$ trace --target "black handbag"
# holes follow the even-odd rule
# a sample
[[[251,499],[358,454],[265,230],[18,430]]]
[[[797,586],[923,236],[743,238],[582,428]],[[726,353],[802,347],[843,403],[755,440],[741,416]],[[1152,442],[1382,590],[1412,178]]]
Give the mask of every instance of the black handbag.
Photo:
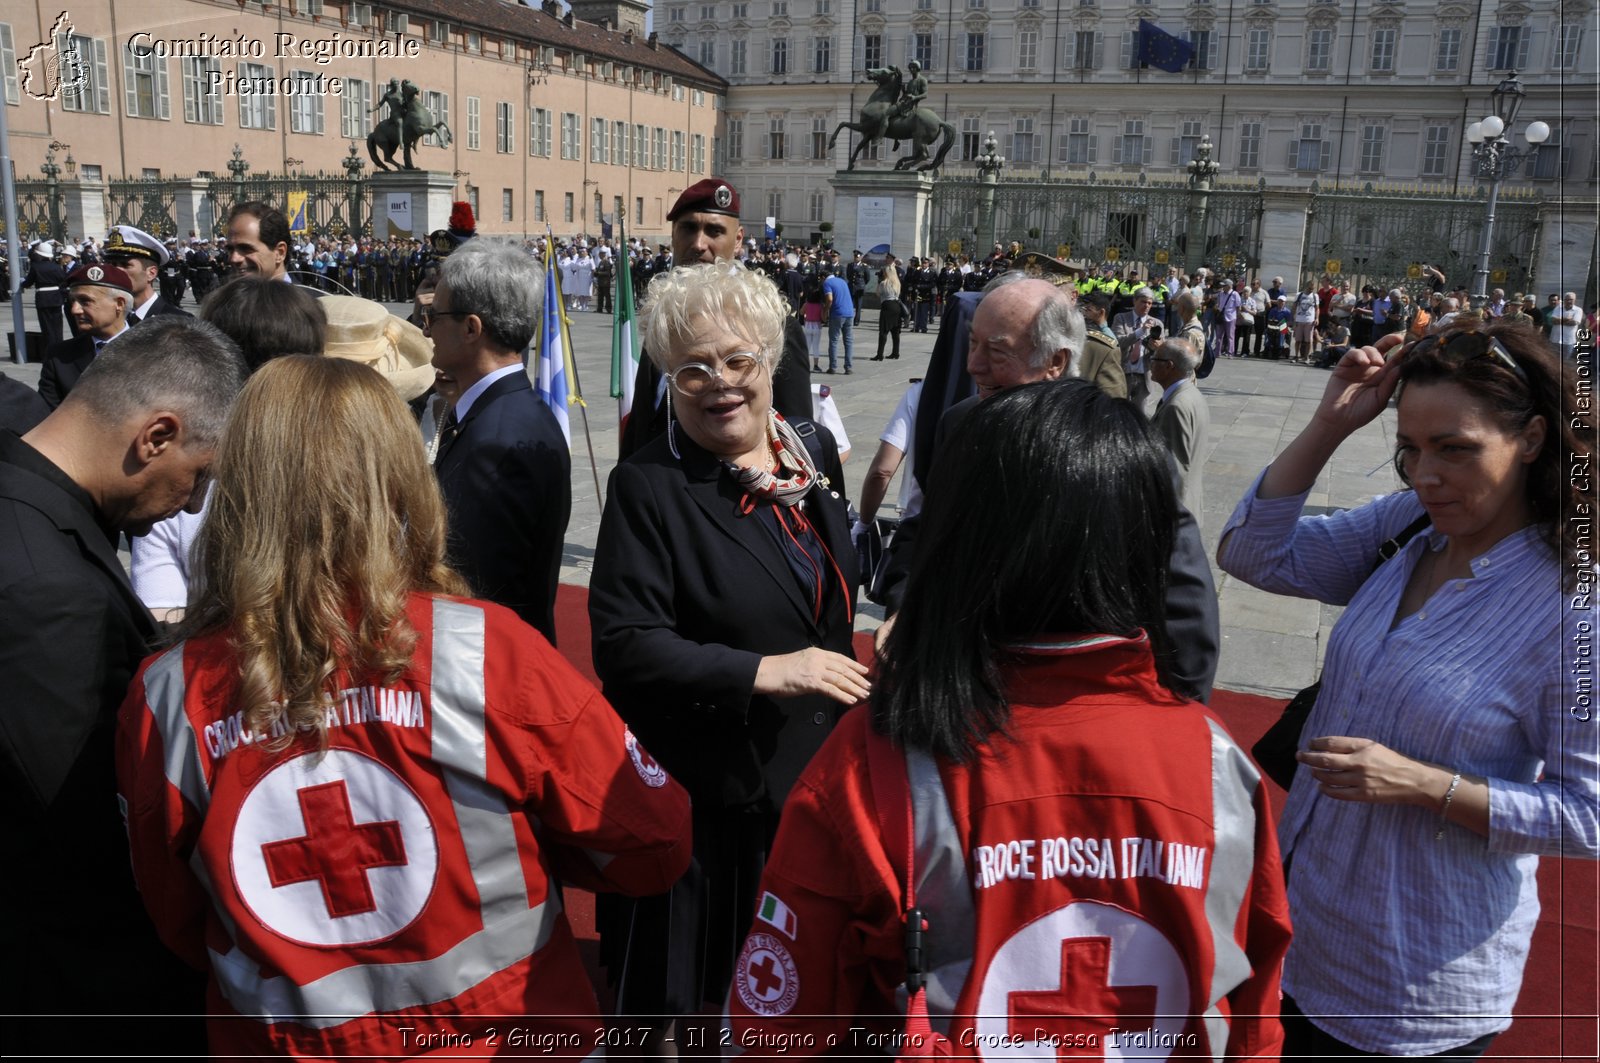
[[[1279,718],[1250,749],[1257,764],[1270,779],[1288,791],[1299,763],[1295,758],[1300,746],[1302,731],[1316,702],[1323,681],[1319,680],[1300,691],[1286,706]],[[1430,519],[1423,515],[1380,546],[1373,571],[1395,555],[1418,533],[1428,526]]]

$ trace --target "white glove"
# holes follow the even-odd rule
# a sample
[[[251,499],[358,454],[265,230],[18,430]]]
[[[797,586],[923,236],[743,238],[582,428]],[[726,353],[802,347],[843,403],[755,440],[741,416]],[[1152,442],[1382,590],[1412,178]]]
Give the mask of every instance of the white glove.
[[[868,533],[869,527],[867,523],[861,520],[857,520],[852,527],[850,535],[853,546],[859,547],[862,537]]]

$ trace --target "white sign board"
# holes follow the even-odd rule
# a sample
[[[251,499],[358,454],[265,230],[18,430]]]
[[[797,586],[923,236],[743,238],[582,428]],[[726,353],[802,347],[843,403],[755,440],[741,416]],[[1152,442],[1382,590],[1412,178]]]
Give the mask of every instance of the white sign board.
[[[894,212],[894,199],[886,197],[862,197],[857,200],[857,210],[856,245],[862,250],[869,253],[880,247],[892,251]]]
[[[407,193],[391,193],[386,196],[386,214],[388,221],[388,236],[412,236],[412,210],[411,195]]]

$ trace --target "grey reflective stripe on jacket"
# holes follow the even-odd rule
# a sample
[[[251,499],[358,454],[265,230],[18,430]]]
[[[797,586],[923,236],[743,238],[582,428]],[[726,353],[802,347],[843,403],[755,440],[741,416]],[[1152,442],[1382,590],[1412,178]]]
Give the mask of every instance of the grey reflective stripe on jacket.
[[[235,945],[225,953],[208,950],[220,989],[237,1012],[268,1024],[289,1021],[313,1028],[329,1028],[366,1014],[420,1008],[455,998],[490,977],[530,957],[549,942],[561,913],[559,898],[552,890],[543,903],[530,907],[513,817],[524,814],[487,783],[485,613],[475,606],[435,598],[433,605],[432,687],[430,691],[432,758],[442,768],[480,903],[483,928],[434,958],[407,962],[348,966],[302,986],[286,976],[262,977],[260,963]],[[146,701],[162,735],[164,768],[169,782],[204,813],[211,797],[201,768],[199,739],[185,711],[181,644],[151,664],[145,675]],[[214,900],[219,893],[197,852],[190,865]],[[239,931],[220,903],[213,906],[230,937],[237,943]]]
[[[928,968],[926,997],[931,1026],[948,1036],[950,1020],[973,965],[976,921],[966,859],[936,761],[924,751],[908,750],[905,755],[913,810],[917,903],[930,923],[925,945]],[[1253,799],[1261,778],[1244,753],[1217,723],[1209,719],[1214,849],[1206,886],[1205,909],[1215,956],[1203,1018],[1214,1060],[1225,1059],[1230,1025],[1217,1004],[1253,974],[1250,961],[1236,939],[1236,930],[1254,873],[1256,819]],[[897,1004],[903,1013],[907,1001],[903,984],[897,992]]]
[[[185,643],[179,643],[168,650],[149,665],[144,674],[144,693],[145,703],[161,736],[163,768],[168,783],[203,814],[209,807],[210,791],[201,758],[200,740],[185,711],[186,683],[183,668]]]

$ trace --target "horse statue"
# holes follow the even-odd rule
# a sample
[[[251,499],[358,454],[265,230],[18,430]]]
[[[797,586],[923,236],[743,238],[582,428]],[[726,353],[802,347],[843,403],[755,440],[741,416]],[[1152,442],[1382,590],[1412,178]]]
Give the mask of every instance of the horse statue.
[[[877,86],[861,110],[859,122],[840,122],[829,139],[830,151],[842,130],[849,129],[859,134],[860,138],[847,163],[847,170],[853,170],[857,159],[872,143],[887,139],[912,142],[914,153],[895,162],[895,170],[935,170],[940,166],[955,142],[957,133],[953,125],[944,121],[930,108],[918,106],[908,113],[900,113],[899,103],[904,89],[903,75],[896,66],[868,69],[866,79]],[[928,148],[936,140],[941,140],[937,152],[930,158]]]
[[[391,79],[389,90],[375,108],[387,106],[390,112],[367,136],[367,146],[374,165],[380,170],[416,170],[413,160],[413,149],[422,138],[431,134],[438,135],[441,147],[448,147],[453,139],[446,121],[436,121],[420,100],[418,88],[408,79],[401,86]],[[395,152],[403,148],[403,166],[396,163]],[[380,148],[384,158],[379,157]]]

